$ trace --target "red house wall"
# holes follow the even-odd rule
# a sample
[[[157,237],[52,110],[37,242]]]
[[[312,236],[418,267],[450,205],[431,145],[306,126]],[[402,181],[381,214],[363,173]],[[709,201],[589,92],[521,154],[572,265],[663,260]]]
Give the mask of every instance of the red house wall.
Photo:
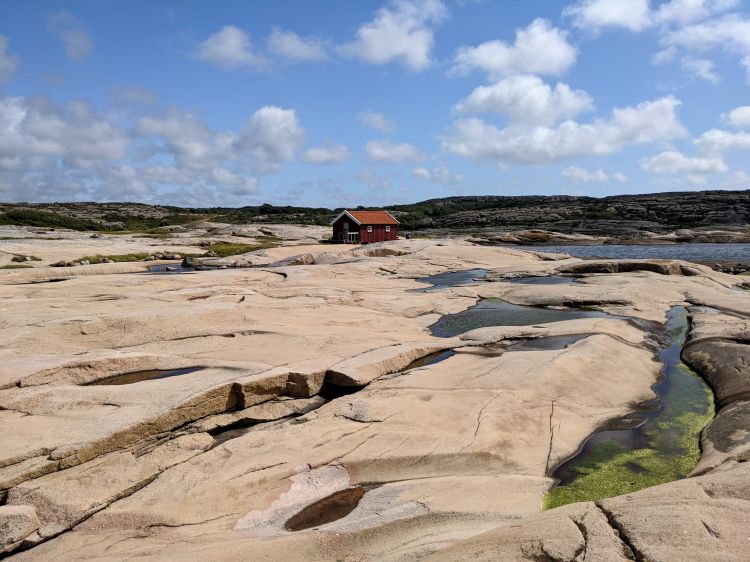
[[[390,225],[390,232],[386,232],[386,225],[360,225],[360,241],[363,243],[372,243],[392,240],[396,240],[397,236],[397,225]],[[368,232],[368,226],[372,226],[372,232]]]
[[[343,227],[344,222],[349,222],[349,232],[359,232],[360,238],[360,243],[372,243],[393,240],[397,240],[397,225],[390,225],[390,231],[386,232],[386,225],[358,225],[353,221],[347,217],[343,217],[333,225],[333,241],[341,241],[341,237],[344,230]],[[372,226],[372,232],[367,232],[368,226]]]

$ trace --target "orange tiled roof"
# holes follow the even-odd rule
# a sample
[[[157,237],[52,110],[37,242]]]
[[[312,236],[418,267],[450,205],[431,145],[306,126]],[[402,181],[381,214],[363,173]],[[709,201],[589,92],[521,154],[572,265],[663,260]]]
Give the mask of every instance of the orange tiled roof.
[[[346,211],[362,224],[379,225],[396,225],[400,223],[386,211]]]

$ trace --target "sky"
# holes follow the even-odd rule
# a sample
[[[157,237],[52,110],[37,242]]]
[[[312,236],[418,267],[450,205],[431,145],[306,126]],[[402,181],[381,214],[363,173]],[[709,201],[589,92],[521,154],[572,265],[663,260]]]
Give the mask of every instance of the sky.
[[[389,0],[328,0],[319,2],[279,0],[128,0],[0,0],[0,201],[134,201],[185,206],[297,205],[334,207],[400,204],[453,195],[606,195],[750,187],[750,0]]]

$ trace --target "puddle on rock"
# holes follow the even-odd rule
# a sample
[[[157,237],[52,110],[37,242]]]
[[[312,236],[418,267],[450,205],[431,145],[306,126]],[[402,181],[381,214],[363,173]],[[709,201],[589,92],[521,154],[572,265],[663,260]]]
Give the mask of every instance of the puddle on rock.
[[[443,361],[455,355],[455,350],[448,350],[432,353],[414,361],[402,370],[406,371],[435,364]]]
[[[286,530],[294,532],[321,526],[343,518],[349,514],[356,508],[368,490],[364,485],[341,490],[311,504],[306,507],[286,521],[284,526]]]
[[[452,271],[416,279],[416,281],[430,285],[430,287],[410,290],[414,292],[430,292],[452,287],[456,287],[473,284],[485,277],[489,273],[485,269],[473,269],[471,270]]]
[[[173,377],[191,373],[201,370],[202,367],[187,368],[172,370],[151,370],[141,371],[117,375],[88,383],[85,385],[126,385],[144,381],[155,380]]]
[[[497,299],[484,299],[474,306],[459,313],[444,316],[434,324],[429,327],[433,335],[440,337],[452,337],[474,329],[493,326],[527,326],[583,318],[620,318],[603,312],[591,310],[577,309],[554,309],[528,306],[516,305]]]
[[[506,348],[509,351],[537,351],[560,350],[564,349],[573,344],[589,336],[589,334],[579,334],[577,335],[554,336],[532,339],[525,339],[512,344]]]
[[[661,377],[653,388],[658,398],[640,404],[635,412],[611,422],[606,429],[594,433],[584,444],[577,454],[557,467],[552,475],[559,483],[545,495],[544,505],[547,509],[574,502],[591,501],[628,493],[666,482],[684,478],[695,466],[700,456],[699,437],[703,428],[714,416],[713,394],[704,380],[682,363],[680,357],[688,326],[686,308],[679,306],[672,308],[668,315],[664,346],[658,354],[663,366]]]
[[[542,285],[572,285],[577,281],[577,277],[554,275],[548,276],[534,276],[510,278],[503,279],[503,281],[509,282],[515,284]]]
[[[148,267],[148,273],[157,274],[174,274],[195,273],[197,268],[191,267],[185,267],[179,264],[161,264],[157,265],[153,265]]]

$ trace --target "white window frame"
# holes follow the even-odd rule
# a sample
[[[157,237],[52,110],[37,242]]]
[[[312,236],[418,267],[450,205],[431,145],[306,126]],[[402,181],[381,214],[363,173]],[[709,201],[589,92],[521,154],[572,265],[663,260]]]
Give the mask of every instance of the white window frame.
[[[367,226],[367,231],[368,233],[372,233],[373,231],[373,226]]]
[[[386,225],[385,228],[385,232],[390,232],[390,225]]]

